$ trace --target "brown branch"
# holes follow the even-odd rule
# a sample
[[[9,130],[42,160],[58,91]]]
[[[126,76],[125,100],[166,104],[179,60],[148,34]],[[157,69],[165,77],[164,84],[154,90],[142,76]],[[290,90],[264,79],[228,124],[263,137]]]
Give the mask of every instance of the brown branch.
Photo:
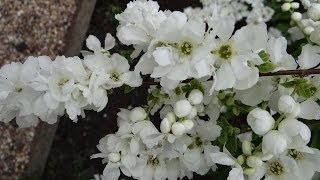
[[[260,73],[260,76],[274,76],[289,75],[306,76],[314,74],[320,74],[320,69],[301,69],[297,70],[284,70],[275,72],[265,73]]]

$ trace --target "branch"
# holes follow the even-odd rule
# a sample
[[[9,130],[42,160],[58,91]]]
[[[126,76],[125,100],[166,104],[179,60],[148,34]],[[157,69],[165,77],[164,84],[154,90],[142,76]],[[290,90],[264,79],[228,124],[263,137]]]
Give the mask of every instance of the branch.
[[[314,74],[320,74],[320,69],[300,69],[298,70],[284,70],[275,72],[265,73],[260,73],[260,76],[276,76],[287,75],[291,75],[306,76]]]

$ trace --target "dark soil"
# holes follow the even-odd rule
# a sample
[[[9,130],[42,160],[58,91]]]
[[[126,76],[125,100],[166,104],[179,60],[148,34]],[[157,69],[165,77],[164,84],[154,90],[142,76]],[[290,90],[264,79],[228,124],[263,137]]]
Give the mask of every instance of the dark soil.
[[[43,177],[40,179],[51,180],[84,180],[92,178],[94,174],[102,173],[104,167],[101,163],[101,159],[96,159],[90,160],[90,156],[95,153],[98,153],[96,146],[101,138],[110,133],[114,133],[117,129],[116,121],[119,108],[125,108],[130,105],[135,106],[141,105],[146,103],[146,93],[148,87],[144,86],[136,89],[130,93],[125,95],[123,93],[123,89],[116,89],[114,94],[110,95],[108,105],[103,111],[98,113],[91,111],[86,112],[86,118],[80,120],[76,123],[74,123],[66,117],[62,117],[54,140]],[[96,36],[103,42],[106,33],[109,32],[114,35],[116,29],[117,23],[113,16],[117,11],[125,9],[127,1],[125,0],[98,0],[92,17],[90,26],[87,35],[91,34]],[[159,0],[159,2],[161,9],[177,10],[181,10],[185,7],[190,6],[200,6],[199,2],[195,0]]]

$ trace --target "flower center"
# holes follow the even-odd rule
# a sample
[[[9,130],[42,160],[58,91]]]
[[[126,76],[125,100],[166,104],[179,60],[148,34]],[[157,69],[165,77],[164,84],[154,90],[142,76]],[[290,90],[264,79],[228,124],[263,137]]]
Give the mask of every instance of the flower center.
[[[63,86],[70,80],[66,78],[64,78],[60,79],[60,81],[58,82],[58,86],[62,87]]]
[[[232,48],[230,45],[226,44],[223,45],[222,44],[218,50],[218,53],[219,57],[223,59],[228,60],[232,57],[233,53]]]
[[[112,73],[111,72],[110,78],[114,81],[119,81],[120,79],[120,74],[116,72]]]
[[[197,136],[197,137],[194,138],[193,143],[188,146],[189,150],[190,149],[200,148],[203,147],[204,142],[201,140],[201,138]]]
[[[107,57],[110,57],[111,55],[109,51],[102,48],[101,51],[102,54]]]
[[[157,157],[150,156],[147,162],[148,164],[154,167],[158,166],[160,162],[159,161]]]
[[[289,156],[296,160],[302,160],[304,157],[303,153],[300,152],[294,149],[290,149],[288,152],[288,156]]]
[[[180,47],[180,50],[183,55],[190,55],[192,52],[192,44],[189,42],[183,42]]]
[[[282,175],[284,172],[284,166],[278,161],[274,161],[276,162],[272,162],[269,166],[269,171],[273,174],[277,176]]]
[[[15,87],[15,91],[19,93],[20,92],[23,90],[21,87]]]

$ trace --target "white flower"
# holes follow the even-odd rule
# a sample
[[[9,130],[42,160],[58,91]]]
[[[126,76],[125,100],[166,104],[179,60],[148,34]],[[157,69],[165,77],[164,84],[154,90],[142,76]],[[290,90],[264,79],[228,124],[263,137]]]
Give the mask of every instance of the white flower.
[[[275,121],[271,115],[270,114],[270,113],[264,110],[259,108],[256,108],[251,111],[250,112],[247,117],[247,122],[251,128],[256,134],[261,135],[261,136],[265,134],[269,131],[274,127]]]
[[[279,132],[280,132],[288,137],[287,144],[288,144],[288,148],[298,148],[306,145],[310,140],[311,136],[311,132],[309,128],[303,123],[295,119],[285,119],[279,124],[278,128]]]
[[[312,3],[308,9],[307,13],[310,18],[315,21],[318,21],[320,18],[320,4],[318,3]]]
[[[151,37],[155,35],[162,21],[166,19],[165,13],[159,10],[159,6],[157,2],[153,1],[134,1],[128,3],[126,9],[121,14],[117,14],[115,17],[119,22],[120,25],[117,29],[117,36],[122,43],[128,45],[143,45],[143,46],[148,44],[152,38]]]
[[[105,55],[109,56],[111,54],[107,51],[111,49],[115,46],[115,40],[113,36],[109,33],[108,32],[105,38],[104,47],[103,49],[101,46],[101,44],[98,38],[90,34],[86,40],[86,46],[91,50],[97,55]]]
[[[264,154],[268,154],[270,153],[274,155],[278,155],[282,153],[287,149],[288,143],[285,135],[280,132],[275,130],[272,130],[267,133],[267,134],[263,136],[262,145],[262,151]]]
[[[185,125],[179,122],[175,122],[174,124],[173,122],[172,128],[171,130],[174,135],[179,136],[183,135],[186,131],[186,129]]]
[[[288,157],[284,156],[280,156],[279,158],[275,158],[267,162],[265,169],[265,178],[269,180],[288,179],[299,179],[299,175],[298,173],[299,171],[296,163],[295,162],[295,161]]]
[[[245,26],[238,30],[231,38],[234,28],[234,19],[230,18],[224,18],[217,20],[215,20],[208,25],[213,28],[213,32],[220,38],[218,42],[213,42],[214,49],[210,52],[213,52],[216,59],[217,59],[215,64],[219,67],[216,72],[216,77],[214,77],[214,83],[211,92],[214,90],[221,90],[234,87],[235,89],[242,90],[247,89],[251,87],[256,84],[258,80],[259,74],[257,67],[249,66],[248,60],[257,61],[254,63],[261,63],[257,56],[252,53],[257,51],[266,47],[268,37],[266,28],[266,24],[252,25]]]

